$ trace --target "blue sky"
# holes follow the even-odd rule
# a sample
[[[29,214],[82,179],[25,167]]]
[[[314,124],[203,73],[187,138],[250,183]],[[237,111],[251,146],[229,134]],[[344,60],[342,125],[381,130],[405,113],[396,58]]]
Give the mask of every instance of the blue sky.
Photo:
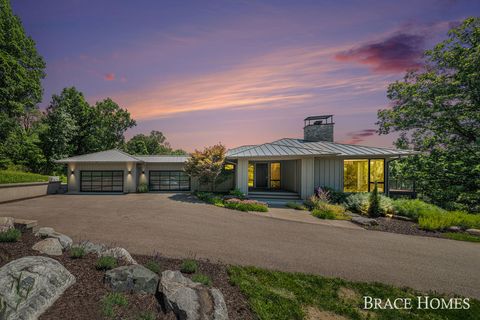
[[[131,112],[139,124],[126,135],[161,130],[174,147],[189,150],[221,142],[229,147],[265,142],[284,137],[302,137],[302,119],[309,115],[335,114],[335,141],[370,145],[391,146],[394,136],[378,136],[374,133],[377,109],[389,107],[385,89],[389,83],[401,79],[406,70],[421,65],[423,51],[445,38],[448,29],[466,17],[480,14],[480,2],[472,1],[144,1],[106,1],[74,0],[15,1],[11,2],[15,13],[20,16],[27,31],[34,39],[47,64],[47,76],[43,83],[45,90],[42,106],[47,106],[52,96],[67,86],[73,86],[82,91],[91,103],[109,97]]]

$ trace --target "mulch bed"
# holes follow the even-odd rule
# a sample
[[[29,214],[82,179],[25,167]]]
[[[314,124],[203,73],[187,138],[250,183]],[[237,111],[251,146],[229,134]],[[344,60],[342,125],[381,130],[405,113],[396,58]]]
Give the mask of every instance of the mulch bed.
[[[90,253],[81,259],[71,259],[67,252],[61,256],[49,256],[57,260],[76,277],[76,283],[66,290],[63,295],[38,319],[44,320],[51,319],[105,319],[101,311],[101,299],[111,291],[103,282],[104,272],[95,269],[96,255]],[[246,297],[242,294],[238,288],[230,284],[227,272],[227,266],[206,261],[198,261],[199,267],[199,272],[209,276],[212,280],[212,286],[217,288],[223,293],[227,307],[230,319],[257,319],[248,305]],[[135,294],[126,294],[128,301],[128,307],[119,309],[116,319],[137,319],[144,312],[150,312],[156,315],[156,319],[165,319],[172,320],[176,319],[173,313],[165,313],[156,299],[153,295]],[[43,255],[31,248],[39,239],[29,232],[22,234],[21,241],[14,243],[0,243],[0,267],[13,260],[26,256],[33,256]],[[140,265],[154,259],[161,266],[161,270],[179,270],[182,260],[166,258],[159,255],[151,256],[132,255]]]
[[[380,231],[403,234],[410,235],[424,236],[441,238],[443,237],[441,232],[430,231],[424,230],[419,228],[417,223],[411,221],[407,221],[385,217],[381,217],[376,219],[379,225],[371,226],[362,226],[369,230],[373,230]]]

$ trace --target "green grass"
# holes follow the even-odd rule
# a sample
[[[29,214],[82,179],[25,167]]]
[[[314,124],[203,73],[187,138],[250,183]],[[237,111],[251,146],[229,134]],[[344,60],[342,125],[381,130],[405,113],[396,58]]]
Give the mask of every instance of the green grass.
[[[1,233],[0,234],[0,242],[17,242],[21,237],[21,231],[13,228]]]
[[[264,212],[268,212],[268,208],[266,205],[253,203],[240,203],[224,201],[224,207],[227,208],[246,212],[249,211]]]
[[[416,309],[416,296],[423,294],[407,288],[402,289],[378,283],[364,283],[347,281],[335,278],[326,278],[319,276],[296,273],[290,273],[271,271],[250,267],[231,266],[228,271],[230,276],[230,281],[239,288],[246,295],[253,310],[260,320],[307,319],[307,309],[313,309],[319,311],[325,311],[342,316],[348,319],[366,319],[389,320],[416,319],[443,320],[447,319],[470,320],[477,319],[480,312],[480,301],[470,299],[470,310],[434,310]],[[412,298],[413,310],[374,310],[366,311],[362,309],[363,303],[363,296],[369,296],[384,299],[390,298],[392,300],[398,297],[407,298]],[[430,292],[429,297],[437,297],[439,296]]]
[[[195,260],[189,259],[187,259],[182,262],[182,264],[180,270],[182,273],[186,273],[190,274],[195,273],[198,269],[198,264]]]
[[[101,300],[102,308],[102,312],[104,316],[110,318],[114,318],[116,315],[116,310],[120,307],[124,307],[128,305],[128,302],[126,298],[123,294],[113,292],[115,293],[110,293],[103,297],[102,302]]]
[[[286,205],[286,207],[291,208],[297,210],[308,210],[305,205],[299,203],[293,202],[288,202]]]
[[[70,256],[70,258],[75,259],[80,259],[84,257],[86,253],[85,249],[82,247],[81,247],[75,246],[77,247],[72,247],[69,252]]]
[[[117,259],[111,256],[103,256],[98,259],[96,263],[96,269],[99,270],[109,270],[117,267]]]
[[[146,262],[144,266],[151,271],[158,274],[160,272],[161,268],[158,262],[151,260],[147,262]]]
[[[212,282],[210,278],[206,275],[202,274],[196,274],[192,276],[192,281],[200,283],[206,286],[211,286]]]
[[[451,232],[448,232],[443,234],[444,237],[455,240],[473,242],[480,242],[480,237],[475,236],[465,233],[459,233]]]
[[[437,212],[433,211],[423,213],[419,216],[418,221],[419,227],[428,230],[443,230],[451,226],[458,226],[466,228],[480,228],[480,215],[476,214],[469,214],[465,212],[459,211],[451,211]]]
[[[48,177],[49,176],[32,173],[20,171],[8,170],[0,170],[0,184],[18,183],[37,182],[46,182],[48,181]]]
[[[311,214],[316,217],[322,219],[348,220],[352,218],[345,213],[345,209],[342,205],[338,205],[332,204],[322,201],[316,202]]]

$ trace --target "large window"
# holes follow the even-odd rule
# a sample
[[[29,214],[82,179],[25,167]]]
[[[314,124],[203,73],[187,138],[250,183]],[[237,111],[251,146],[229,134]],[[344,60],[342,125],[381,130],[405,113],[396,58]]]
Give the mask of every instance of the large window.
[[[281,167],[279,162],[272,162],[274,163],[270,163],[270,188],[275,189],[280,189],[281,185]]]
[[[348,160],[344,160],[344,192],[369,192],[373,190],[375,182],[377,182],[379,192],[384,192],[385,177],[384,176],[384,159],[350,159]]]
[[[255,165],[251,163],[249,163],[248,166],[248,187],[254,187],[254,183],[255,169]]]

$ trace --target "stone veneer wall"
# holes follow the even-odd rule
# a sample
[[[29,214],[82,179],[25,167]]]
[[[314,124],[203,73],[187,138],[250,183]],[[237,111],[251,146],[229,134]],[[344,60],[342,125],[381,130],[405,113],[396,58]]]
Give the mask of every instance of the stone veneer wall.
[[[333,123],[331,124],[319,124],[315,125],[315,124],[305,126],[304,129],[304,140],[311,141],[324,141],[333,142],[334,136],[334,125]]]

